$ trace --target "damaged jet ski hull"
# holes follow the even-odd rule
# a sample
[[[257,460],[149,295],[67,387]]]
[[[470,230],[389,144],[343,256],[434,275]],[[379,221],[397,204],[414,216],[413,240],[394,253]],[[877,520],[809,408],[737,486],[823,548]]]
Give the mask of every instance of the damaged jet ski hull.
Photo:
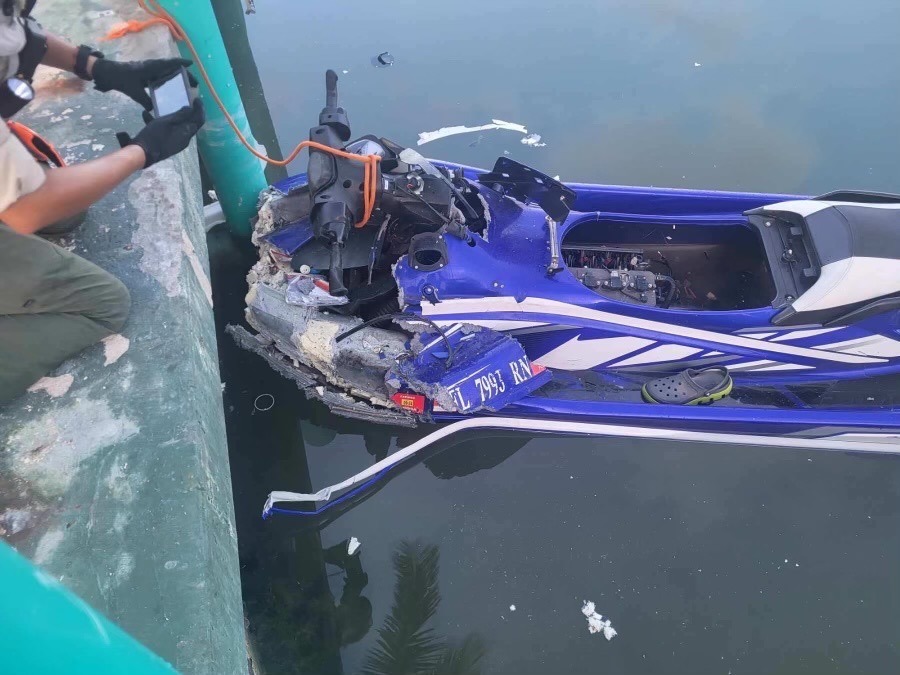
[[[819,197],[563,183],[508,157],[499,157],[491,171],[427,159],[414,150],[371,135],[352,140],[349,119],[338,103],[336,72],[326,73],[326,104],[310,134],[309,170],[263,191],[253,238],[261,257],[248,276],[247,321],[259,336],[233,333],[282,373],[293,367],[300,387],[346,414],[375,419],[433,422],[475,415],[510,415],[593,424],[612,422],[677,429],[800,435],[813,438],[849,433],[892,434],[900,428],[900,413],[892,395],[900,375],[900,195],[840,191]],[[642,386],[661,375],[708,367],[726,369],[734,387],[707,409],[641,402]]]
[[[451,266],[430,272],[415,271],[404,257],[394,270],[403,306],[443,326],[476,325],[507,334],[522,344],[530,360],[554,371],[554,382],[499,410],[477,413],[551,420],[571,420],[686,430],[823,438],[891,435],[900,428],[900,413],[878,382],[898,371],[893,335],[899,324],[894,313],[873,317],[865,325],[776,327],[770,321],[776,310],[770,307],[734,311],[678,310],[678,324],[658,320],[673,311],[616,303],[595,295],[571,274],[557,274],[551,278],[553,297],[538,297],[535,289],[549,285],[546,270],[549,246],[503,248],[503,240],[522,241],[547,236],[545,216],[521,204],[514,204],[515,223],[504,222],[507,204],[491,209],[492,218],[484,237],[473,237],[475,245],[448,237],[444,243]],[[585,204],[602,203],[610,210],[574,213],[559,235],[561,241],[577,226],[600,219],[636,223],[651,222],[667,231],[667,242],[679,237],[679,227],[711,227],[746,226],[745,210],[798,198],[792,196],[570,184]],[[639,385],[655,372],[724,362],[737,377],[738,384],[732,397],[707,408],[653,405],[640,402]],[[319,373],[318,396],[342,397],[343,405],[325,402],[340,414],[394,426],[459,420],[467,414],[442,408],[431,396],[418,408],[366,396],[366,387],[349,388],[346,381],[330,381]],[[279,194],[287,194],[306,184],[301,174],[273,186]],[[460,166],[473,181],[480,171]],[[524,222],[533,223],[528,235],[523,235]],[[267,328],[251,320],[257,330]],[[353,322],[339,317],[346,327]]]

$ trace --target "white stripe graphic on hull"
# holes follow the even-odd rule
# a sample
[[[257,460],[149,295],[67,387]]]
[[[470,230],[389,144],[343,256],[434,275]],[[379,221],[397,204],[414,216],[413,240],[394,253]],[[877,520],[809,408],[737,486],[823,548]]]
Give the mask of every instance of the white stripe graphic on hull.
[[[881,335],[875,334],[856,339],[815,347],[821,350],[834,350],[841,353],[845,353],[876,357],[895,357],[900,356],[900,341],[894,340]]]
[[[479,315],[500,313],[529,314],[548,314],[558,317],[560,323],[564,325],[566,318],[576,318],[616,325],[627,324],[628,328],[651,331],[658,334],[669,335],[778,354],[803,357],[823,361],[851,364],[884,363],[882,359],[851,354],[832,352],[780,343],[755,340],[737,335],[711,331],[616,314],[547,299],[528,297],[521,303],[508,296],[464,299],[449,299],[436,304],[423,302],[421,306],[425,316],[450,320],[461,314],[472,314]],[[467,323],[480,324],[481,319],[463,319]]]
[[[701,349],[671,344],[665,344],[619,362],[612,365],[613,368],[645,364],[677,361],[702,351]]]
[[[581,340],[579,335],[558,346],[539,358],[533,360],[547,367],[562,370],[588,370],[653,344],[652,340],[630,337],[620,337],[589,339]]]
[[[837,327],[833,328],[812,329],[804,330],[797,330],[772,338],[772,342],[778,342],[797,339],[801,339],[807,337],[811,337],[822,334],[830,333],[835,331],[842,330],[842,327]]]

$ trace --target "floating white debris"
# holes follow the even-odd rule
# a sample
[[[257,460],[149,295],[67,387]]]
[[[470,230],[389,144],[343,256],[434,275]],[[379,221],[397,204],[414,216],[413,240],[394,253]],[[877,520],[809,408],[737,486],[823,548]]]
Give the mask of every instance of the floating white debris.
[[[702,64],[698,62],[694,62],[694,67],[697,68],[702,66]]]
[[[360,541],[355,537],[351,537],[348,543],[347,551],[348,555],[354,555],[361,545]]]
[[[560,175],[556,175],[552,177],[554,178],[554,180],[560,181]]]
[[[491,123],[473,127],[461,125],[442,128],[434,131],[420,132],[417,145],[422,145],[438,139],[454,135],[490,130],[499,129],[513,131],[527,135],[528,131],[523,125],[504,121],[497,119],[492,119]]]
[[[268,393],[264,393],[257,396],[254,401],[254,410],[261,412],[265,412],[272,409],[275,404],[275,400],[274,396]]]
[[[602,632],[604,636],[609,641],[617,635],[617,631],[611,626],[611,622],[608,618],[604,620],[603,616],[597,613],[595,605],[592,601],[585,600],[581,611],[588,620],[588,627],[591,634]]]
[[[522,144],[533,147],[545,147],[546,143],[541,143],[541,135],[534,133],[529,134],[520,141]]]
[[[349,74],[350,71],[346,69],[345,69],[341,71],[343,72],[341,73],[345,74]]]
[[[512,612],[516,611],[516,606],[513,604],[512,603],[509,607],[510,611]]]

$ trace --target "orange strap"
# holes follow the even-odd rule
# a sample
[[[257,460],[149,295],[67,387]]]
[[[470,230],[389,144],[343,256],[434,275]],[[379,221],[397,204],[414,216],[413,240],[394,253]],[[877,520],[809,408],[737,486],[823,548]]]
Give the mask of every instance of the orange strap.
[[[127,34],[139,32],[150,26],[160,24],[167,25],[171,28],[169,22],[162,18],[155,17],[148,20],[129,20],[125,22],[114,25],[107,34],[100,38],[101,41],[109,41],[123,37]]]
[[[378,162],[382,159],[376,155],[357,155],[339,150],[311,141],[304,141],[298,144],[284,160],[273,159],[260,152],[249,143],[224,105],[209,77],[198,53],[187,34],[174,18],[154,0],[137,0],[140,7],[154,18],[143,22],[127,22],[136,25],[120,34],[142,30],[152,24],[163,23],[167,25],[175,38],[184,42],[213,98],[228,123],[244,147],[256,157],[263,161],[276,166],[286,166],[295,159],[304,148],[311,148],[346,159],[364,163],[363,195],[364,201],[364,212],[361,220],[354,225],[358,228],[363,227],[368,222],[374,209],[378,185]]]

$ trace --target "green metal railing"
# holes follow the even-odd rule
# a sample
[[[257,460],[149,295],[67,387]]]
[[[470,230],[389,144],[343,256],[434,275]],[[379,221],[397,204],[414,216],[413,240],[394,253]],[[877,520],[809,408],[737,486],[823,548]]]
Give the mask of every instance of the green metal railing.
[[[206,83],[201,80],[199,94],[205,104],[206,122],[198,135],[198,147],[206,169],[212,180],[229,227],[238,234],[250,235],[250,220],[256,213],[258,195],[267,185],[263,164],[242,146],[221,110],[215,104]],[[252,133],[217,21],[210,0],[158,0],[160,5],[180,24],[203,59],[203,64],[220,98],[244,136],[252,146],[258,145]],[[183,44],[178,44],[184,58],[192,58]]]

